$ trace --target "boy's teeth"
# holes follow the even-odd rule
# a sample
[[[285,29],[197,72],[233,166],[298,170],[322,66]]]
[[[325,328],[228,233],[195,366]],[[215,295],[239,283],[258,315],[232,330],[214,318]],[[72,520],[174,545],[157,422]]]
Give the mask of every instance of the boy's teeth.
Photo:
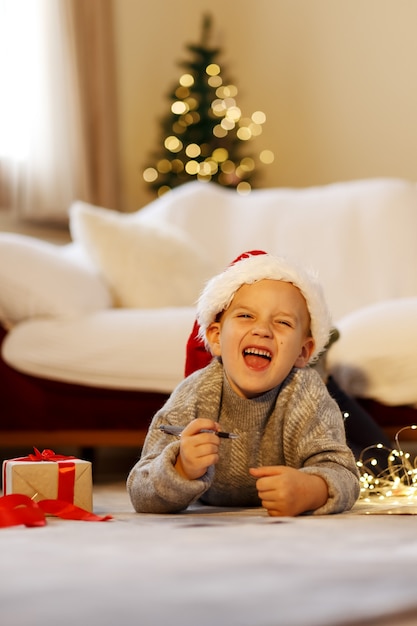
[[[252,348],[248,349],[247,348],[244,352],[245,355],[254,355],[269,359],[271,359],[271,354],[269,351]]]

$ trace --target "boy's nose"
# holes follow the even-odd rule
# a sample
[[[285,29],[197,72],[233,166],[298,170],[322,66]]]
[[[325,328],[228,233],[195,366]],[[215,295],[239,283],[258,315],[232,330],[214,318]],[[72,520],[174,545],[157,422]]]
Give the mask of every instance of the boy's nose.
[[[272,333],[270,326],[268,323],[259,322],[253,327],[252,331],[252,334],[264,337],[269,337],[273,334]]]

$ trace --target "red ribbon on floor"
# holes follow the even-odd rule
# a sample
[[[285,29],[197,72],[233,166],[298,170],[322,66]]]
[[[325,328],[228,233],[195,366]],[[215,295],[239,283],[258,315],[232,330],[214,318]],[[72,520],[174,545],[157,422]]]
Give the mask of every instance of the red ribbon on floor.
[[[24,525],[28,527],[46,526],[46,514],[53,515],[62,519],[70,520],[93,521],[107,521],[113,519],[111,515],[99,516],[67,502],[59,500],[43,500],[36,502],[27,496],[22,494],[11,494],[0,497],[0,528],[20,525]]]
[[[24,525],[29,527],[42,526],[46,525],[45,515],[38,505],[26,495],[18,494],[11,494],[0,497],[0,527],[6,527],[20,525]]]

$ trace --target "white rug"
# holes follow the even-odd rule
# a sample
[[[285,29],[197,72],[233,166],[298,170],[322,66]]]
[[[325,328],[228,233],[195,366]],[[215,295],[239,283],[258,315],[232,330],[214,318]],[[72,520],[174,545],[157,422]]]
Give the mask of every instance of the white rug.
[[[329,517],[269,518],[261,509],[229,511],[197,506],[181,515],[138,515],[133,512],[123,483],[95,487],[95,513],[112,513],[115,519],[105,523],[75,522],[49,518],[47,526],[33,529],[18,527],[0,530],[0,625],[5,626],[99,626],[177,626],[326,626],[376,624],[403,626],[417,623],[417,517],[413,515],[368,515],[361,504],[353,513]]]

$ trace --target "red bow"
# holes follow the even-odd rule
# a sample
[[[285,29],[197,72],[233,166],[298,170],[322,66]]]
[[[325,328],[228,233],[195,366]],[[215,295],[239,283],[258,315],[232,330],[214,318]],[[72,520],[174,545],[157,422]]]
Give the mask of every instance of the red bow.
[[[53,450],[49,449],[45,449],[41,452],[34,446],[34,454],[30,454],[25,457],[20,457],[14,460],[38,462],[43,461],[57,461],[70,459],[74,459],[74,456],[68,456],[56,454]]]

